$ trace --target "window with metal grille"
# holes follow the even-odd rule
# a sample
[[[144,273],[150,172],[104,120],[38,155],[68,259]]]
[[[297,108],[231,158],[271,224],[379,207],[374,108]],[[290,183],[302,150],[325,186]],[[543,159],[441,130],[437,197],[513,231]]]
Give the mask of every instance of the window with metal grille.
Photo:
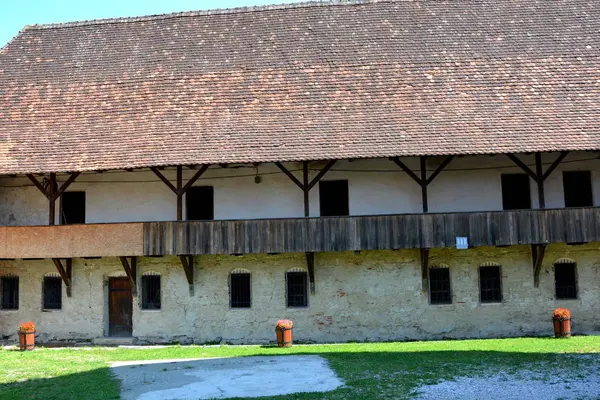
[[[62,309],[62,279],[59,277],[46,276],[48,277],[44,277],[43,284],[43,309],[50,310]]]
[[[0,281],[2,293],[2,309],[7,310],[18,309],[19,297],[19,277],[7,276],[9,277],[2,277]]]
[[[555,281],[556,299],[577,299],[577,288],[576,267],[576,263],[562,263],[554,265],[555,273]]]
[[[147,310],[157,310],[161,309],[161,279],[160,275],[142,275],[142,309]]]
[[[506,210],[527,209],[531,209],[530,182],[528,174],[503,174],[501,177],[502,193],[503,209]]]
[[[589,207],[593,206],[591,171],[563,171],[563,182],[565,207]]]
[[[500,266],[481,266],[479,269],[480,293],[480,301],[484,303],[502,302],[501,276]]]
[[[230,276],[230,308],[250,308],[251,304],[251,273],[232,273]]]
[[[286,272],[287,290],[287,307],[308,307],[308,277],[306,272]]]
[[[429,281],[430,303],[433,304],[452,304],[451,294],[450,279],[449,268],[445,267],[429,268]]]

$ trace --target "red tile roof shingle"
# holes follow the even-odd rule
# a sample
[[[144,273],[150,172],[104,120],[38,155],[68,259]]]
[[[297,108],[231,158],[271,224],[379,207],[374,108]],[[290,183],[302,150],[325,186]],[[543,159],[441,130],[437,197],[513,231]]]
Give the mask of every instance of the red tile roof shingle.
[[[262,162],[450,154],[471,154],[600,149],[600,2],[577,0],[566,1],[494,0],[476,1],[383,1],[343,3],[318,3],[83,22],[26,27],[0,54],[0,174],[101,170],[167,165]]]

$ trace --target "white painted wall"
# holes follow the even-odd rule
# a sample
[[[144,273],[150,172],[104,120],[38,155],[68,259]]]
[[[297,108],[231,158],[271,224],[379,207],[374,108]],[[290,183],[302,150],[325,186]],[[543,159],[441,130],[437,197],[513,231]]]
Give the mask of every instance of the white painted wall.
[[[248,165],[237,168],[211,167],[195,185],[213,185],[215,189],[215,219],[239,219],[300,217],[304,215],[302,191],[272,164],[264,164],[256,168]],[[82,174],[68,190],[85,190],[87,223],[174,220],[176,216],[176,197],[151,171],[108,171],[102,174],[92,173]],[[418,213],[422,211],[420,187],[391,161],[380,159],[373,160],[339,161],[323,180],[348,179],[350,215],[360,215],[407,213]],[[469,156],[454,159],[429,187],[429,212],[436,212],[502,210],[501,173],[522,173],[505,155],[492,156]],[[0,182],[0,225],[47,225],[48,202],[27,179],[20,178],[2,178]],[[592,152],[575,152],[570,154],[545,183],[546,208],[559,208],[564,206],[562,183],[562,170],[592,170],[595,206],[600,204],[600,162]],[[319,216],[319,185],[310,192],[310,216]],[[532,207],[537,208],[537,186],[531,179]],[[418,158],[402,159],[413,171],[418,171]],[[287,167],[300,179],[301,164],[288,163]],[[433,158],[427,163],[431,173],[443,158]],[[557,153],[543,156],[545,168],[556,158]],[[175,170],[171,168],[162,172],[171,180],[175,181]],[[533,165],[533,156],[520,155],[521,159],[529,165]],[[195,171],[184,169],[184,180],[189,179]],[[259,185],[253,181],[257,171],[263,181]],[[60,178],[63,182],[67,176],[61,174]],[[311,178],[318,173],[313,170]]]

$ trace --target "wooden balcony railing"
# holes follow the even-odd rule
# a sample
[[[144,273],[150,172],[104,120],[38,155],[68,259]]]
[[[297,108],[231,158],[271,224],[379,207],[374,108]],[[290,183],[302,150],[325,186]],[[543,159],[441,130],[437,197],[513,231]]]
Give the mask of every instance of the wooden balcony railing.
[[[393,215],[252,220],[159,222],[54,226],[0,227],[0,258],[59,258],[121,256],[274,253],[419,248],[455,247],[457,236],[467,237],[470,246],[500,246],[522,244],[577,243],[600,241],[600,208],[567,209]]]
[[[415,248],[432,248],[455,247],[457,236],[467,237],[470,246],[498,246],[522,244],[577,243],[600,241],[600,208],[579,208],[573,209],[531,210],[483,212],[365,216],[257,220],[160,222],[144,223],[144,255],[178,254],[232,254],[335,251]]]

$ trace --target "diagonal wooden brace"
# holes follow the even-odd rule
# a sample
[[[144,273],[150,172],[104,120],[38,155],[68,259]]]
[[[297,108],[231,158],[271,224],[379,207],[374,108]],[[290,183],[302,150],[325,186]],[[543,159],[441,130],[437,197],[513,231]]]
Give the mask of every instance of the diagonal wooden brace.
[[[306,255],[307,266],[309,275],[310,287],[311,294],[315,294],[316,291],[315,286],[315,282],[314,263],[315,265],[314,258],[314,252],[307,252]]]
[[[428,275],[429,253],[429,249],[427,248],[421,248],[420,251],[421,264],[422,280],[422,291],[426,293],[428,292]]]
[[[532,244],[532,256],[534,276],[534,287],[539,287],[539,277],[545,253],[546,247],[547,249],[547,244]]]
[[[130,263],[127,258],[122,256],[120,259],[121,262],[128,279],[129,279],[133,296],[137,296],[137,260],[136,256],[130,257]]]
[[[66,269],[63,265],[60,259],[56,258],[51,258],[66,287],[67,294],[68,298],[72,296],[72,259],[66,259]]]
[[[189,286],[189,291],[191,297],[194,293],[194,259],[192,255],[179,255]]]

